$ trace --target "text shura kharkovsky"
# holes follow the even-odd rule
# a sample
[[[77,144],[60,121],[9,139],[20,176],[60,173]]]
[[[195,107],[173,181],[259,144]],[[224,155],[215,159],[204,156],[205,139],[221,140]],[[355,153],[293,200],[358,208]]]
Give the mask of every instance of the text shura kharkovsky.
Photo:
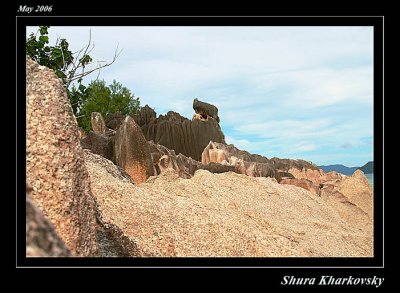
[[[385,279],[380,277],[375,276],[367,277],[356,277],[350,276],[346,277],[342,277],[326,276],[324,275],[316,278],[304,277],[284,276],[280,284],[283,285],[333,285],[356,286],[373,286],[377,288],[381,286]]]

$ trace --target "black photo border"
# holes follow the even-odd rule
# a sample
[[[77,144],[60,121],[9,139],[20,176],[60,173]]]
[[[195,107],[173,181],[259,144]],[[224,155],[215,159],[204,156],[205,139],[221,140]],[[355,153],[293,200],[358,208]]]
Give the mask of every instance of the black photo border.
[[[128,16],[121,15],[117,16],[62,15],[30,16],[20,14],[15,17],[16,39],[16,55],[15,59],[16,73],[15,95],[16,99],[16,141],[17,145],[15,210],[16,214],[15,237],[16,242],[15,259],[16,268],[37,267],[110,267],[118,268],[135,267],[150,267],[219,268],[223,267],[234,268],[275,268],[292,270],[308,268],[320,272],[335,269],[385,269],[385,221],[388,202],[385,198],[383,180],[384,176],[383,151],[383,130],[384,81],[383,77],[384,63],[384,17],[380,16],[253,16]],[[26,26],[38,26],[38,25],[61,26],[208,26],[374,26],[374,36],[374,183],[374,257],[356,258],[305,258],[301,257],[257,258],[141,258],[82,258],[78,257],[64,258],[25,258],[25,220],[26,144],[25,119],[26,115],[25,106],[25,50]]]

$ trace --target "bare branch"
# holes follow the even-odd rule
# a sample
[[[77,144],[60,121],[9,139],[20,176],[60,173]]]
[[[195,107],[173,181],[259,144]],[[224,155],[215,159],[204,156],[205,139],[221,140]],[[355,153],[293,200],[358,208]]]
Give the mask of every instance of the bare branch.
[[[66,88],[68,88],[70,84],[73,79],[70,77],[73,77],[80,66],[80,62],[79,57],[83,50],[84,50],[83,56],[85,56],[86,55],[91,44],[91,30],[89,30],[89,40],[87,45],[86,48],[82,48],[79,52],[78,55],[73,63],[73,67],[71,71],[70,72],[69,76],[67,79]],[[95,47],[93,46],[91,50]]]
[[[97,70],[99,70],[102,68],[107,67],[113,64],[119,56],[121,54],[122,50],[118,51],[118,44],[115,52],[114,55],[114,56],[111,62],[107,63],[103,65],[98,66],[95,68],[85,72],[81,64],[76,68],[77,69],[81,68],[82,69],[82,73],[76,74],[76,70],[75,70],[73,75],[71,76],[70,74],[70,77],[68,81],[68,85],[73,81],[84,77],[85,76],[86,76]]]
[[[93,61],[83,65],[80,59],[81,56],[85,56],[91,52],[95,47],[94,41],[92,44],[91,33],[91,29],[89,32],[89,40],[86,46],[73,54],[77,53],[77,57],[74,57],[74,61],[69,65],[63,69],[65,73],[69,67],[71,68],[66,79],[66,83],[65,85],[67,89],[72,81],[78,80],[92,73],[97,70],[99,71],[96,80],[100,77],[100,70],[105,67],[112,65],[123,51],[118,49],[119,45],[118,43],[115,51],[114,55],[111,61],[107,63],[108,62],[103,60],[101,61]],[[98,65],[91,69],[88,69],[88,66],[94,65],[96,63]]]
[[[100,67],[98,70],[98,74],[95,80],[96,81],[97,81],[100,75],[101,69]]]

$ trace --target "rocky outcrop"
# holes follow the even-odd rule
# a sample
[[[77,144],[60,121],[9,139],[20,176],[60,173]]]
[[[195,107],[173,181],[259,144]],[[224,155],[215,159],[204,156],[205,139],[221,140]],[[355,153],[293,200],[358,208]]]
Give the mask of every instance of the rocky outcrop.
[[[103,117],[102,117],[101,113],[97,112],[92,112],[91,115],[91,125],[93,132],[94,132],[105,135],[104,134],[106,133],[106,125]]]
[[[85,138],[87,135],[85,131],[85,130],[80,127],[78,127],[78,132],[80,140],[81,139]]]
[[[356,170],[352,176],[340,176],[340,178],[336,178],[329,180],[324,181],[321,185],[320,193],[321,197],[331,200],[335,200],[343,204],[354,206],[358,208],[373,221],[373,191],[367,179],[364,174],[360,170]]]
[[[289,159],[282,159],[274,157],[270,159],[270,162],[274,165],[276,169],[283,171],[285,171],[291,173],[290,170],[294,169],[303,170],[310,170],[319,171],[320,169],[315,165],[307,161],[299,159],[295,160]]]
[[[176,155],[180,153],[186,157],[190,157],[198,161],[201,161],[201,154],[210,141],[213,141],[225,143],[225,138],[216,119],[210,117],[206,120],[193,118],[192,120],[183,117],[178,113],[170,111],[165,115],[161,115],[157,118],[155,118],[155,112],[148,106],[138,110],[135,119],[141,128],[144,135],[148,141],[152,140],[153,141],[175,151]]]
[[[120,113],[116,113],[109,115],[106,121],[106,127],[115,131],[119,128],[126,116]]]
[[[85,138],[81,139],[81,145],[83,149],[89,149],[92,153],[97,154],[98,154],[109,160],[113,160],[113,141],[110,137],[100,133],[96,132],[90,132]]]
[[[132,178],[135,182],[140,183],[146,181],[149,177],[154,175],[153,165],[149,146],[140,128],[131,116],[126,116],[126,117],[116,132],[114,139],[114,155],[116,164],[125,170]]]
[[[179,177],[189,179],[187,178],[191,178],[198,169],[202,169],[210,171],[211,173],[238,172],[234,166],[223,165],[218,163],[212,163],[205,165],[197,161],[187,157],[181,154],[176,155],[174,150],[171,150],[159,144],[155,144],[152,140],[149,143],[152,159],[154,166],[156,175],[160,175],[166,171],[172,169],[176,171]]]
[[[238,173],[245,174],[254,177],[270,177],[280,179],[280,173],[267,158],[257,155],[253,155],[245,151],[239,150],[233,145],[227,145],[222,143],[218,143],[210,141],[206,148],[203,150],[202,157],[202,163],[205,165],[212,163],[221,163],[225,165],[233,166]]]
[[[362,171],[358,169],[354,172],[352,176],[346,176],[340,181],[336,184],[335,188],[345,196],[352,203],[359,207],[369,215],[372,220],[373,216],[373,191],[369,182]]]
[[[200,115],[203,119],[207,120],[209,118],[207,117],[212,117],[214,119],[219,123],[220,121],[218,114],[218,108],[215,106],[211,104],[200,101],[196,98],[195,98],[193,102],[193,108],[195,111],[195,113]]]
[[[224,143],[214,142],[216,141],[210,141],[207,145],[203,150],[201,160],[203,164],[207,164],[211,162],[218,162],[223,159],[227,161],[232,160],[233,158],[248,162],[267,163],[271,162],[265,157],[258,155],[250,154],[249,152],[241,150],[237,148],[232,144],[228,145]]]
[[[135,182],[128,173],[127,173],[120,167],[114,164],[111,160],[107,159],[100,155],[92,153],[90,150],[86,149],[84,151],[85,162],[88,163],[88,161],[92,163],[94,163],[98,166],[100,166],[103,171],[106,172],[117,179],[123,182],[126,182],[131,184],[135,184]]]
[[[151,108],[147,105],[146,105],[139,110],[138,110],[134,118],[136,123],[141,126],[145,125],[150,123],[151,121],[156,119],[156,112]]]
[[[286,178],[279,181],[280,184],[287,184],[296,186],[304,189],[319,195],[319,186],[317,186],[311,181],[306,179],[302,179],[292,178],[294,179],[288,178]]]
[[[49,256],[54,257],[62,257],[71,256],[70,252],[63,242],[57,234],[53,225],[47,220],[43,214],[35,205],[31,200],[28,194],[26,196],[26,257],[45,257]]]
[[[52,70],[42,66],[27,58],[26,63],[26,166],[27,183],[32,187],[31,197],[35,203],[54,226],[57,233],[74,256],[89,256],[96,255],[97,251],[95,232],[95,219],[94,204],[90,188],[90,183],[79,139],[78,126],[63,85]]]
[[[123,257],[136,256],[140,255],[136,243],[127,237],[122,230],[111,221],[105,219],[103,212],[104,206],[107,206],[110,201],[116,201],[112,195],[110,198],[104,200],[101,207],[95,199],[95,204],[97,224],[96,229],[97,242],[99,250],[99,256],[104,257]],[[112,180],[108,182],[111,183],[113,180],[123,186],[134,186],[135,184],[131,177],[121,168],[115,165],[110,161],[99,155],[91,153],[89,150],[85,150],[85,159],[87,167],[90,173],[91,181],[95,182],[98,180]],[[112,188],[117,187],[110,184],[107,187],[112,194]],[[115,216],[120,212],[119,211],[110,207]],[[125,194],[125,196],[129,196],[129,194]],[[107,207],[106,211],[110,211]]]
[[[108,225],[103,235],[110,231],[111,236],[104,241],[105,251],[111,255],[175,257],[233,257],[237,256],[260,257],[286,257],[290,256],[319,257],[371,257],[373,253],[373,231],[371,222],[356,206],[343,204],[320,197],[304,189],[295,186],[279,184],[272,178],[256,178],[230,172],[221,174],[213,174],[204,170],[197,170],[191,179],[181,179],[175,171],[170,169],[138,186],[117,179],[95,162],[87,160],[92,183],[92,190],[95,196],[101,216],[101,222]]]

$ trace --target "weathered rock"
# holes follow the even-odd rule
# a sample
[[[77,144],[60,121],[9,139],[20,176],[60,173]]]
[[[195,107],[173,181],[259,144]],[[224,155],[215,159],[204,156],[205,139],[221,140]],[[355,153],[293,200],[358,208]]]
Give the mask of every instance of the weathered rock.
[[[281,184],[287,184],[296,186],[312,192],[318,195],[319,195],[319,187],[315,185],[312,181],[306,179],[288,178],[284,178],[286,179],[282,179],[278,182]]]
[[[272,177],[280,180],[280,175],[274,167],[267,158],[257,155],[253,155],[245,151],[239,150],[235,146],[231,145],[227,145],[222,143],[218,143],[210,141],[206,148],[203,150],[202,157],[202,163],[206,165],[213,162],[216,163],[223,163],[226,165],[234,166],[237,172],[243,174],[254,177]]]
[[[202,157],[201,161],[204,165],[208,164],[212,162],[216,163],[220,163],[224,161],[228,161],[228,158],[223,149],[219,149],[216,144],[210,141],[210,142],[203,151],[202,153]]]
[[[218,163],[212,163],[205,165],[199,162],[185,156],[181,154],[176,155],[174,150],[171,150],[159,144],[155,144],[152,140],[149,144],[154,165],[157,175],[162,174],[168,170],[172,169],[176,171],[179,177],[189,179],[187,178],[191,178],[198,169],[202,169],[210,171],[211,173],[238,172],[234,166],[223,165]]]
[[[174,150],[171,150],[159,144],[155,144],[153,141],[149,141],[150,150],[156,172],[158,175],[172,169],[176,171],[179,177],[188,179],[192,177],[197,170],[201,169],[209,171],[212,173],[217,173],[232,172],[239,173],[234,166],[225,165],[218,163],[213,162],[205,165],[197,161],[187,157],[181,154],[176,155]]]
[[[57,234],[53,225],[48,221],[40,210],[34,205],[27,192],[26,199],[26,257],[42,257],[46,256],[59,257],[71,256],[70,252],[63,242]]]
[[[96,255],[97,251],[95,232],[95,215],[93,198],[90,189],[90,183],[80,143],[77,123],[72,111],[65,89],[53,70],[39,65],[27,57],[26,78],[26,160],[27,182],[32,188],[31,196],[33,200],[55,227],[57,233],[74,256],[91,256]]]
[[[214,118],[219,124],[220,120],[218,114],[218,108],[215,106],[211,104],[200,101],[196,98],[195,98],[193,102],[193,109],[194,109],[196,113],[201,115],[203,119],[208,119],[206,118],[211,117]]]
[[[116,132],[115,136],[114,147],[115,162],[129,174],[135,182],[140,183],[146,181],[149,177],[154,175],[153,165],[149,146],[140,128],[133,119],[128,115]]]
[[[81,145],[83,149],[89,149],[92,153],[100,155],[109,160],[113,160],[113,142],[111,138],[103,134],[101,134],[97,132],[90,132],[85,138],[81,139]]]
[[[139,109],[134,117],[135,122],[140,126],[148,124],[153,120],[156,118],[156,112],[151,108],[147,105],[145,105],[145,106]]]
[[[129,174],[125,172],[122,168],[116,165],[110,160],[100,155],[92,153],[89,149],[84,149],[85,162],[87,163],[89,161],[96,164],[96,165],[101,166],[102,170],[107,173],[123,182],[132,183],[130,184],[135,184],[135,183]]]
[[[95,201],[96,217],[98,225],[96,227],[96,237],[99,250],[99,256],[104,257],[121,257],[138,256],[137,246],[134,241],[128,238],[120,228],[111,222],[104,219],[102,208],[98,204],[96,200]],[[85,160],[87,168],[90,170],[94,168],[96,169],[96,173],[90,172],[92,183],[99,179],[109,178],[123,185],[132,186],[135,184],[131,177],[121,168],[115,165],[110,161],[99,155],[93,154],[88,150],[84,150]],[[118,214],[119,210],[113,210],[114,215]],[[114,197],[110,197],[110,200],[116,201]],[[108,188],[112,188],[111,184]],[[125,196],[129,196],[129,194],[125,194]],[[112,189],[108,190],[111,192]]]
[[[281,178],[282,179],[291,178],[295,178],[292,174],[288,172],[278,171],[279,178],[280,176]]]
[[[336,189],[348,198],[349,202],[353,203],[359,207],[369,215],[372,220],[373,218],[373,191],[370,185],[368,180],[362,171],[358,169],[354,172],[352,176],[347,176],[337,183]]]
[[[225,165],[217,163],[212,162],[206,165],[202,165],[199,169],[201,169],[209,171],[209,172],[218,174],[221,173],[230,172],[239,173],[239,171],[234,167],[236,166]]]
[[[232,144],[228,145],[224,143],[214,142],[216,141],[210,141],[207,145],[203,150],[201,160],[205,164],[212,162],[217,162],[214,158],[219,156],[220,160],[225,157],[227,161],[232,160],[232,157],[237,158],[234,160],[240,160],[248,162],[267,163],[271,162],[265,157],[258,155],[250,154],[249,152],[241,150],[237,148]]]
[[[91,115],[91,125],[93,132],[94,132],[105,135],[104,134],[106,133],[106,125],[103,117],[102,117],[101,113],[97,112],[92,112]]]
[[[225,143],[225,138],[218,123],[214,118],[210,117],[206,120],[193,119],[192,121],[175,112],[170,111],[165,115],[161,115],[157,118],[154,118],[153,114],[147,107],[147,110],[139,110],[136,116],[136,120],[141,128],[147,140],[151,140],[168,148],[173,150],[178,154],[180,153],[188,157],[190,157],[198,161],[201,161],[201,154],[210,141],[222,142]]]
[[[299,159],[295,160],[289,159],[282,159],[274,157],[274,158],[269,159],[275,167],[276,168],[283,171],[289,172],[291,171],[289,170],[294,168],[300,170],[304,170],[302,169],[309,170],[314,170],[319,171],[320,169],[315,165],[311,163],[304,160]]]
[[[373,221],[373,191],[366,177],[360,170],[356,170],[352,176],[343,176],[339,174],[338,178],[334,173],[328,175],[328,180],[322,181],[320,193],[321,197],[331,199],[347,205],[356,206]]]
[[[80,127],[78,127],[79,138],[82,139],[86,137],[87,135],[85,131],[85,130]]]
[[[106,121],[106,126],[111,129],[116,131],[119,128],[126,116],[120,113],[114,113],[109,116]]]
[[[108,243],[120,242],[118,254],[132,256],[192,257],[247,257],[282,257],[293,256],[316,257],[364,257],[373,255],[373,227],[371,221],[355,206],[343,204],[333,200],[316,196],[307,190],[288,185],[281,185],[271,178],[251,177],[230,172],[221,174],[213,174],[204,170],[198,170],[191,179],[180,179],[174,170],[170,170],[137,186],[121,181],[107,172],[103,171],[101,166],[88,160],[88,167],[92,180],[92,186],[102,217],[101,221],[114,229],[113,238]]]
[[[192,175],[188,173],[182,160],[177,160],[176,156],[174,157],[166,155],[163,155],[159,160],[157,163],[158,168],[156,168],[157,172],[159,170],[160,174],[164,173],[166,170],[170,170],[171,169],[176,171],[179,176],[179,177],[189,179],[187,178],[191,178]]]
[[[296,167],[291,167],[288,172],[292,174],[295,178],[300,179],[306,179],[311,181],[315,184],[318,185],[324,182],[325,180],[325,174],[323,170],[319,169],[316,170],[312,169],[308,169],[304,168],[300,169]]]

